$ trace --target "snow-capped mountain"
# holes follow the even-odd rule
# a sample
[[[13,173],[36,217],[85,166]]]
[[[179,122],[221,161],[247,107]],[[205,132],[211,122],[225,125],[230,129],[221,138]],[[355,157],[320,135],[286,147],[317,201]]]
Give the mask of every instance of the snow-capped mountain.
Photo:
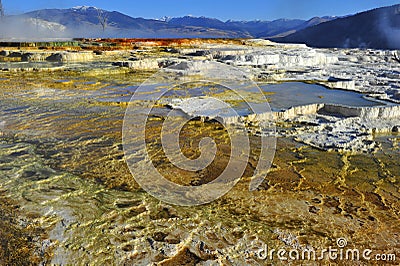
[[[156,37],[160,38],[165,37],[209,37],[242,38],[267,37],[295,30],[306,21],[300,20],[255,21],[250,22],[244,21],[228,21],[224,22],[218,19],[203,17],[197,17],[189,15],[182,17],[164,17],[160,19],[154,19],[134,18],[116,11],[109,11],[91,6],[78,6],[68,9],[46,9],[29,12],[19,16],[14,16],[14,18],[19,17],[36,25],[40,20],[42,24],[46,21],[64,27],[59,29],[49,29],[47,35],[63,33],[67,37]],[[101,18],[105,24],[103,28],[101,24]],[[45,34],[42,30],[41,34]]]
[[[266,38],[284,42],[299,42],[318,47],[359,47],[384,48],[399,48],[400,24],[400,4],[396,6],[381,8],[345,17],[314,17],[309,20],[287,19],[280,19],[272,21],[237,21],[229,20],[225,22],[214,18],[189,16],[171,18],[167,17],[156,19],[134,18],[116,11],[109,11],[90,6],[79,6],[68,9],[48,9],[38,10],[15,16],[6,17],[0,32],[2,38],[10,38],[16,36],[29,38],[33,36],[46,37],[96,37],[129,38],[139,37],[148,38],[167,38],[193,37],[208,38],[212,37],[225,38]]]

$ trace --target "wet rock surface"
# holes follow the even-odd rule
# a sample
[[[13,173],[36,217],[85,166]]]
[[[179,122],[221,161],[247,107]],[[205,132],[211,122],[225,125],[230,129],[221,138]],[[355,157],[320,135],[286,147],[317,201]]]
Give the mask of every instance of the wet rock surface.
[[[181,207],[162,203],[140,189],[126,166],[121,136],[122,122],[128,101],[138,85],[154,73],[111,65],[117,61],[130,61],[131,52],[102,54],[96,63],[66,65],[62,70],[44,71],[5,71],[0,73],[0,188],[7,204],[1,204],[2,217],[11,217],[0,221],[2,232],[14,232],[2,235],[4,240],[16,238],[16,243],[7,254],[0,252],[1,262],[12,253],[20,256],[16,263],[25,261],[29,256],[50,264],[165,265],[262,265],[268,262],[255,255],[266,244],[271,249],[319,250],[337,246],[337,238],[346,238],[349,248],[372,249],[374,253],[399,253],[400,212],[398,111],[396,106],[372,107],[378,109],[361,109],[320,104],[290,108],[274,114],[279,138],[274,162],[265,180],[257,191],[249,192],[248,188],[258,157],[259,134],[251,133],[252,154],[242,179],[227,195],[210,204],[194,207]],[[243,66],[253,76],[281,81],[294,80],[327,82],[330,76],[346,77],[348,71],[354,71],[355,90],[380,94],[379,98],[392,99],[394,94],[384,94],[398,86],[397,65],[392,64],[390,52],[362,50],[319,50],[338,58],[338,62],[319,67],[284,66],[288,70],[281,72],[278,68]],[[194,120],[183,130],[182,147],[185,156],[196,158],[199,152],[196,140],[208,135],[219,142],[219,160],[203,171],[190,173],[181,171],[165,160],[160,143],[160,126],[170,110],[164,103],[156,107],[147,124],[147,147],[156,167],[172,181],[186,185],[198,185],[212,180],[225,166],[230,151],[228,139],[220,124],[212,120]],[[178,75],[194,66],[196,60],[210,60],[204,58],[177,58],[175,53],[148,49],[138,54],[158,60],[185,62],[172,71]],[[231,44],[202,44],[189,49],[213,51],[193,57],[209,56],[215,49],[225,53],[234,53]],[[241,53],[247,49],[282,49],[273,44],[258,41],[241,48]],[[212,96],[233,100],[219,91],[206,91]],[[181,57],[187,53],[187,47],[174,47]],[[137,103],[137,115],[141,116],[145,102]],[[169,98],[179,100],[178,91]],[[273,263],[281,263],[276,257]],[[332,263],[325,259],[320,263]]]

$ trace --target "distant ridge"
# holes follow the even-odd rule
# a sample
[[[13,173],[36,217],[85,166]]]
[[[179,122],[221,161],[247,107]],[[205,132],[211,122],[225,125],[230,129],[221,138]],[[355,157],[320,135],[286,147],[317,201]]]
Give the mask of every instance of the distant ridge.
[[[7,22],[12,26],[6,27],[2,27],[1,31],[3,37],[23,37],[32,38],[37,36],[46,38],[53,37],[82,37],[137,38],[141,37],[146,38],[174,38],[185,37],[214,38],[249,38],[270,37],[278,35],[283,36],[288,33],[291,33],[308,26],[320,23],[321,18],[314,18],[308,21],[300,20],[281,19],[273,21],[234,21],[230,20],[225,22],[214,18],[188,16],[180,17],[164,17],[160,19],[154,19],[134,18],[119,12],[103,10],[97,7],[85,6],[78,6],[67,9],[46,9],[33,11],[20,15],[7,17]],[[106,18],[107,24],[103,31],[99,21],[99,13]],[[323,20],[334,19],[330,17]],[[14,24],[19,24],[16,28]]]
[[[341,48],[366,48],[389,49],[400,49],[400,4],[392,6],[374,9],[369,11],[362,12],[354,15],[318,24],[304,29],[280,38],[273,38],[274,41],[292,43],[304,43],[313,47],[321,47],[330,48],[334,47]]]
[[[344,17],[314,17],[309,20],[287,19],[280,19],[272,21],[237,21],[229,20],[225,22],[214,18],[188,16],[180,17],[164,17],[160,19],[154,19],[134,18],[116,11],[109,11],[89,6],[79,6],[67,9],[48,9],[38,10],[15,16],[7,16],[1,21],[0,34],[0,39],[11,39],[78,38],[82,37],[91,38],[225,38],[264,38],[279,42],[303,43],[315,47],[337,47],[395,49],[400,49],[400,5],[380,8]],[[99,18],[100,14],[105,19],[106,25],[102,28]]]

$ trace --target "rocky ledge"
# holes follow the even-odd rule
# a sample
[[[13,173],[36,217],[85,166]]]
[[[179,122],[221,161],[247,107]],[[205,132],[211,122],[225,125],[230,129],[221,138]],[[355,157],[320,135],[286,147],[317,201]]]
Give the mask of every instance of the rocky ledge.
[[[71,51],[53,52],[43,51],[45,52],[31,51],[14,51],[4,50],[0,52],[0,55],[3,61],[10,61],[33,62],[41,62],[45,61],[52,62],[85,62],[93,60],[95,55],[93,52],[86,52],[88,51],[79,52]]]
[[[318,148],[324,150],[328,150],[358,152],[373,152],[379,147],[373,139],[374,134],[393,133],[399,132],[400,126],[400,105],[392,105],[369,107],[356,107],[328,104],[315,104],[293,107],[283,111],[266,113],[252,114],[245,116],[236,115],[232,116],[227,115],[226,106],[219,103],[212,98],[204,97],[194,97],[186,99],[172,99],[167,104],[170,108],[177,109],[192,117],[199,117],[205,120],[218,119],[225,124],[238,124],[245,123],[251,127],[257,127],[266,122],[274,121],[281,125],[297,124],[295,127],[282,126],[277,132],[277,136],[293,136],[295,140]],[[262,134],[271,130],[255,129],[256,134]]]

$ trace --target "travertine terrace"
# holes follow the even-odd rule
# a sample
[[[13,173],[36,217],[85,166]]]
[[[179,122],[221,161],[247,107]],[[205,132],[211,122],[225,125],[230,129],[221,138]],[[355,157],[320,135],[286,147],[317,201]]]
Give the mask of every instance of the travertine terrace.
[[[94,40],[80,39],[71,41],[32,43],[0,43],[0,58],[0,193],[1,201],[0,238],[14,247],[7,258],[0,248],[0,262],[38,263],[62,265],[85,264],[109,265],[263,265],[270,262],[253,255],[261,248],[316,251],[330,246],[335,247],[337,238],[346,238],[349,248],[372,249],[374,253],[399,253],[400,185],[399,181],[400,75],[399,51],[348,49],[314,49],[302,45],[278,44],[263,40],[183,39],[150,40],[146,39]],[[219,199],[206,205],[188,208],[163,203],[149,195],[137,184],[126,166],[121,135],[122,122],[130,98],[140,84],[162,68],[167,68],[178,77],[194,72],[200,78],[209,61],[235,66],[260,86],[271,104],[278,138],[275,158],[265,180],[256,191],[248,192],[248,183],[254,173],[259,154],[259,139],[262,132],[252,123],[267,114],[248,114],[224,118],[227,123],[245,122],[249,127],[252,152],[242,179],[234,189]],[[192,116],[205,113],[201,108],[207,105],[195,87],[183,92],[178,91],[156,105],[146,125],[147,149],[155,167],[172,181],[185,185],[200,185],[214,179],[226,165],[230,153],[229,136],[210,112],[201,119],[192,119],[182,131],[181,150],[187,157],[196,157],[199,153],[197,143],[202,137],[210,137],[218,143],[218,159],[204,170],[193,172],[184,171],[169,163],[161,149],[161,126],[170,109],[178,109]],[[242,103],[216,87],[203,88],[207,94],[231,102],[240,109]],[[139,118],[146,103],[144,99],[133,106]],[[317,94],[309,96],[308,88]],[[331,263],[323,259],[320,264]],[[362,264],[371,263],[361,259]]]

